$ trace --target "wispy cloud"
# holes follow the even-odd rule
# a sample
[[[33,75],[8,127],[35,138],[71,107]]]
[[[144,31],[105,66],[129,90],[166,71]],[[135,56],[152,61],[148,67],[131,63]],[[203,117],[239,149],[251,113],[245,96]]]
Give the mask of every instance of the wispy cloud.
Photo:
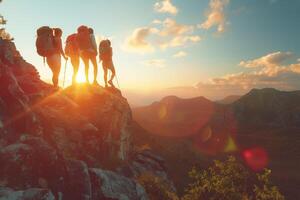
[[[193,30],[193,26],[181,24],[177,23],[174,19],[168,18],[166,18],[162,23],[162,30],[160,31],[160,35],[163,36],[175,36],[182,35]]]
[[[253,69],[248,72],[242,72],[233,74],[229,74],[224,76],[211,79],[210,81],[205,83],[201,82],[197,84],[197,88],[202,91],[209,92],[208,96],[218,96],[218,94],[223,93],[227,95],[234,94],[242,94],[253,88],[260,88],[271,87],[284,90],[294,90],[300,88],[300,61],[291,64],[283,65],[284,61],[291,57],[292,53],[290,52],[274,52],[253,60],[247,61],[243,61],[238,65],[249,68]]]
[[[243,67],[249,68],[264,67],[273,67],[281,65],[282,63],[293,56],[294,55],[290,52],[283,52],[277,51],[279,52],[274,52],[266,55],[262,57],[252,60],[245,61],[241,61],[239,65]]]
[[[144,53],[149,52],[153,52],[156,48],[163,49],[171,48],[175,47],[184,46],[190,43],[196,43],[200,41],[201,37],[197,35],[193,34],[194,28],[192,25],[181,24],[174,20],[175,19],[167,18],[162,21],[158,20],[154,20],[149,27],[143,27],[135,29],[130,36],[126,39],[125,44],[125,50],[128,50],[136,52],[142,52]]]
[[[124,47],[125,47],[125,50],[135,52],[141,53],[152,52],[154,51],[154,46],[150,43],[148,39],[152,34],[156,34],[158,31],[157,29],[149,27],[139,27],[141,28],[136,28],[128,38],[126,39]]]
[[[144,65],[152,67],[160,68],[164,68],[166,65],[166,61],[163,59],[154,59],[150,60],[147,60],[143,62]]]
[[[174,58],[180,58],[188,56],[186,55],[188,54],[184,51],[180,51],[173,55]]]
[[[227,5],[229,4],[229,0],[210,0],[210,4],[209,5],[210,7],[206,14],[207,19],[206,20],[206,21],[198,25],[199,28],[204,29],[209,29],[215,26],[217,27],[217,32],[219,33],[223,33],[225,30],[228,23],[226,17],[224,10]]]
[[[177,7],[173,5],[171,0],[160,0],[154,4],[154,9],[156,12],[163,13],[168,13],[174,15],[176,15],[178,13],[178,9]]]

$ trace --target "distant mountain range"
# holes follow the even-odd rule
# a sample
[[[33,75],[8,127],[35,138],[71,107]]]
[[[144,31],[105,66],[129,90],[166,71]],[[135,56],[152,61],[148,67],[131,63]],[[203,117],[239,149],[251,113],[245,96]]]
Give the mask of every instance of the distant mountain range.
[[[212,102],[204,97],[199,97],[188,99],[184,99],[174,96],[170,96],[163,98],[160,102],[155,102],[148,106],[133,108],[133,117],[140,125],[150,132],[164,135],[181,136],[194,134],[209,124],[215,124],[223,118],[223,123],[228,120],[228,116],[233,118],[239,126],[250,126],[254,128],[259,126],[266,127],[273,127],[300,126],[300,91],[285,92],[270,88],[263,89],[254,89],[245,95],[243,96],[230,96],[216,102]]]
[[[242,97],[231,105],[232,109],[240,123],[244,125],[259,126],[265,127],[268,126],[280,128],[287,127],[300,127],[300,91],[290,91],[292,92],[281,91],[271,88],[267,88],[265,89],[253,89],[247,94]]]
[[[225,104],[224,105],[233,103],[242,97],[239,95],[231,95],[229,96],[228,96],[220,100],[214,102],[221,104]]]
[[[300,176],[298,172],[300,151],[299,147],[300,143],[300,91],[285,92],[270,88],[263,89],[254,89],[243,96],[230,96],[220,101],[214,102],[202,97],[184,99],[173,96],[164,97],[161,101],[152,103],[151,105],[132,109],[134,121],[136,121],[134,139],[136,144],[142,145],[146,144],[166,158],[167,165],[171,170],[171,177],[179,184],[178,189],[183,184],[187,182],[186,174],[191,167],[195,165],[201,168],[207,167],[212,160],[225,154],[232,151],[238,155],[245,149],[255,147],[261,147],[266,150],[269,155],[269,162],[267,167],[272,169],[274,182],[282,188],[283,192],[289,197],[288,199],[300,198],[300,195],[296,186],[300,184]]]
[[[203,127],[210,119],[214,112],[215,103],[212,102],[204,97],[200,97],[188,99],[182,99],[175,96],[170,96],[163,98],[160,102],[155,102],[148,106],[136,108],[133,109],[133,116],[136,121],[143,127],[150,132],[164,135],[181,136],[193,133],[197,131]]]

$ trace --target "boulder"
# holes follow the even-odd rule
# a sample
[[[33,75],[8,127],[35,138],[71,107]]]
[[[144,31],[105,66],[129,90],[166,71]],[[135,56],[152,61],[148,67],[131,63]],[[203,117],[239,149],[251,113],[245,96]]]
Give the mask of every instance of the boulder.
[[[93,199],[99,199],[122,200],[146,200],[149,198],[148,197],[144,189],[141,185],[130,179],[118,174],[111,171],[107,171],[105,170],[93,168],[89,170],[93,186],[92,190],[93,192]]]
[[[0,187],[0,200],[55,200],[54,195],[52,194],[50,190],[46,189],[35,188],[31,188],[26,190],[20,190],[16,191],[10,188],[2,187]]]
[[[84,162],[76,160],[67,160],[66,163],[67,169],[67,173],[66,190],[64,196],[65,199],[80,200],[90,200],[92,197],[91,187],[91,183],[87,165]]]

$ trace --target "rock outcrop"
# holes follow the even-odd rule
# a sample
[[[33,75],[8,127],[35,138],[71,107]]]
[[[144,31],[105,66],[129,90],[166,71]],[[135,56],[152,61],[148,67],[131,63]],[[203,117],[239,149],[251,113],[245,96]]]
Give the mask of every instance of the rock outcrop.
[[[55,199],[89,200],[104,199],[126,199],[131,200],[148,199],[145,189],[135,181],[134,176],[125,176],[115,170],[119,167],[132,165],[132,147],[130,135],[131,109],[119,90],[112,88],[104,88],[100,86],[80,85],[57,91],[50,85],[40,80],[39,75],[35,67],[25,61],[17,50],[12,41],[0,39],[0,164],[0,199],[50,200]],[[149,161],[149,166],[156,166],[153,161]]]
[[[31,199],[45,200],[55,200],[54,196],[51,192],[50,190],[46,189],[32,188],[24,190],[20,190],[16,191],[10,188],[1,187],[0,190],[0,199],[3,200],[27,200]]]

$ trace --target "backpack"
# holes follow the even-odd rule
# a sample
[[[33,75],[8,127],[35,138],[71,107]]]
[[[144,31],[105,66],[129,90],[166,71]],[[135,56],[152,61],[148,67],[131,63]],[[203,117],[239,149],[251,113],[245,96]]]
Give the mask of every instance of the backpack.
[[[79,55],[79,50],[77,42],[77,34],[71,34],[73,35],[69,35],[66,40],[65,53],[68,57],[80,56]]]
[[[80,52],[82,53],[82,52],[90,54],[94,56],[98,54],[97,53],[94,48],[93,44],[91,40],[91,35],[87,26],[80,26],[77,30],[77,41]]]
[[[99,49],[100,59],[103,61],[107,61],[112,59],[112,53],[111,42],[108,40],[103,40],[100,42]]]
[[[42,26],[44,27],[40,27],[37,31],[36,47],[37,51],[38,54],[43,57],[47,57],[53,55],[56,51],[55,45],[54,44],[54,40],[53,31],[50,27],[46,26]]]

